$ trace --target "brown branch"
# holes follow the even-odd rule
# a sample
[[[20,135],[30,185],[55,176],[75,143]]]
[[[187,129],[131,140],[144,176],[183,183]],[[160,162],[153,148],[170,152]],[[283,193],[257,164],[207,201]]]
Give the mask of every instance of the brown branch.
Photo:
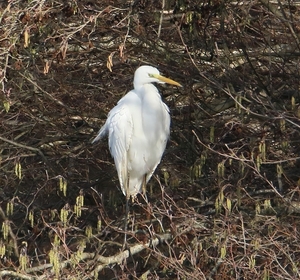
[[[98,253],[82,253],[80,261],[91,259],[95,259],[96,261],[101,263],[91,272],[95,275],[109,265],[121,263],[125,261],[129,256],[132,256],[148,248],[157,246],[161,243],[172,239],[172,235],[169,233],[158,235],[155,239],[150,239],[147,243],[143,244],[142,243],[136,244],[128,249],[117,254],[109,257],[105,257],[97,254]],[[46,269],[51,269],[54,267],[49,263],[26,269],[26,273],[38,272],[42,271]],[[68,260],[61,262],[60,269],[66,267],[73,261],[69,258]],[[42,277],[39,279],[45,279],[45,277],[50,277],[48,276]],[[82,279],[90,279],[85,277]]]
[[[44,162],[47,162],[47,159],[46,158],[40,149],[36,148],[21,144],[5,138],[1,136],[0,135],[0,140],[1,140],[10,144],[14,145],[14,146],[22,148],[33,151],[39,154],[42,158]]]

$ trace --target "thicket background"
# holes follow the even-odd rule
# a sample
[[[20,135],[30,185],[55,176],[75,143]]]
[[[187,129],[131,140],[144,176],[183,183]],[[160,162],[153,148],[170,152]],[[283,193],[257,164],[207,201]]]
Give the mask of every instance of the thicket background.
[[[0,218],[1,226],[0,249],[0,275],[2,279],[300,279],[300,274],[300,189],[300,109],[299,105],[300,5],[298,1],[267,0],[247,1],[194,0],[78,1],[32,1],[12,0],[0,2],[0,80],[1,84],[0,103]],[[132,86],[133,73],[137,67],[144,64],[154,65],[165,75],[181,83],[185,87],[158,86],[171,111],[172,120],[171,137],[162,161],[148,186],[149,205],[141,198],[131,208],[129,242],[132,252],[122,251],[125,199],[118,187],[117,174],[106,141],[91,146],[91,141],[105,120],[108,112]]]

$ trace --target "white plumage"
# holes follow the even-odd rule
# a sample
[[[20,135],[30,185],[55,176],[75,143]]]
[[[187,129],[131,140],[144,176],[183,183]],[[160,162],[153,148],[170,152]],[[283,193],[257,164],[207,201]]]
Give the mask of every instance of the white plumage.
[[[160,161],[166,146],[170,131],[170,120],[169,109],[166,104],[162,102],[161,97],[157,89],[152,83],[154,82],[171,84],[181,86],[180,84],[170,79],[161,76],[156,68],[149,66],[141,66],[136,71],[134,75],[134,89],[127,93],[109,113],[106,122],[99,132],[93,143],[104,137],[108,133],[110,151],[114,159],[120,184],[122,191],[127,198],[136,196],[137,193],[141,192],[144,185],[148,182]]]

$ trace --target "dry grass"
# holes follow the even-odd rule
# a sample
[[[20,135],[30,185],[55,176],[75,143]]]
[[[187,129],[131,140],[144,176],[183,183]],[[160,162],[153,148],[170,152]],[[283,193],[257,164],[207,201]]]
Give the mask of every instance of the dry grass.
[[[299,5],[290,1],[201,1],[170,1],[162,8],[160,2],[135,1],[133,5],[125,1],[15,1],[0,4],[1,39],[0,44],[1,121],[0,126],[0,218],[1,226],[0,249],[0,279],[239,279],[300,279],[299,213],[300,181],[299,138],[300,131],[299,82]],[[90,142],[104,121],[108,112],[122,95],[132,88],[132,74],[140,64],[151,64],[158,67],[163,73],[184,85],[183,89],[159,87],[171,109],[172,121],[171,137],[164,157],[148,187],[149,204],[140,197],[132,204],[129,226],[130,253],[122,250],[125,199],[118,189],[117,175],[105,142],[93,147]]]

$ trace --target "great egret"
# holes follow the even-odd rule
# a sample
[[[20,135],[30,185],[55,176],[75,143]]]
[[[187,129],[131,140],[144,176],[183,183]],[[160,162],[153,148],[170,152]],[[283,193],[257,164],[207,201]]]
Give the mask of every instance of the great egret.
[[[125,232],[127,227],[128,203],[130,197],[134,198],[137,194],[145,190],[146,185],[161,160],[170,132],[170,118],[168,106],[163,102],[157,88],[151,83],[166,83],[178,86],[182,86],[179,83],[168,78],[161,76],[158,70],[151,66],[141,66],[135,71],[133,85],[134,83],[134,89],[128,92],[124,97],[120,99],[116,106],[109,112],[107,120],[92,143],[94,143],[108,134],[110,151],[115,163],[122,192],[127,197],[126,205]]]
[[[143,185],[147,183],[161,160],[170,132],[170,118],[168,106],[163,102],[157,88],[151,83],[166,83],[178,86],[181,86],[178,82],[162,76],[157,69],[151,66],[141,66],[135,71],[133,85],[134,83],[134,89],[128,92],[109,113],[106,122],[100,130],[97,136],[92,143],[94,143],[108,134],[110,151],[114,159],[122,192],[127,198],[135,196],[142,191]]]

